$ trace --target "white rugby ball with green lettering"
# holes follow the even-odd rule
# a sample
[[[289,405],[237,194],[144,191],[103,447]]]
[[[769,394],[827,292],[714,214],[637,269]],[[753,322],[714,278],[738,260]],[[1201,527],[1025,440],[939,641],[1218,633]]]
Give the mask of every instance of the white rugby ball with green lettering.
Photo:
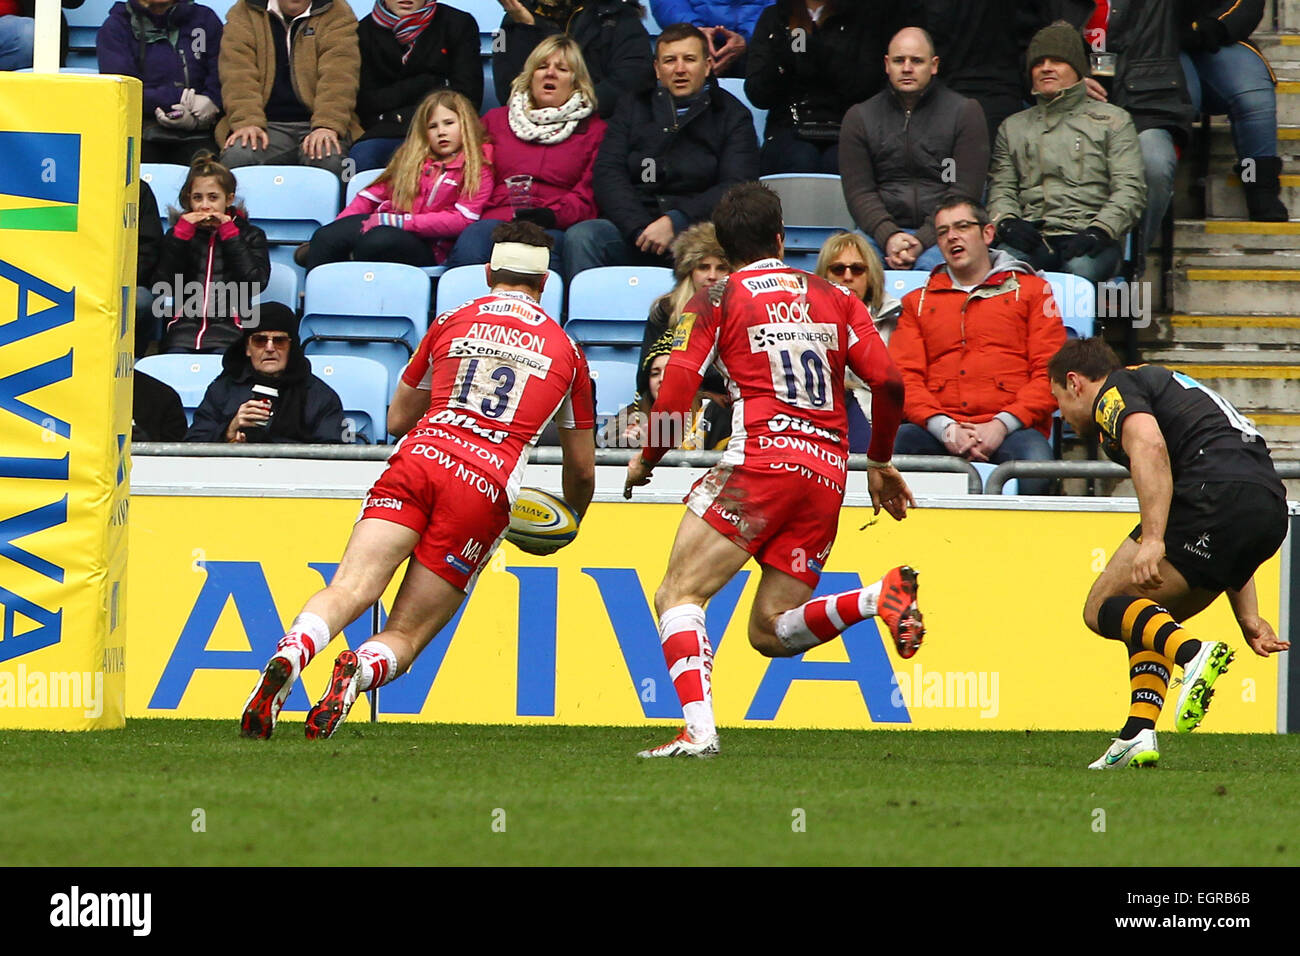
[[[574,540],[578,532],[580,518],[562,498],[538,488],[522,487],[512,507],[506,539],[524,551],[536,555],[551,554]]]

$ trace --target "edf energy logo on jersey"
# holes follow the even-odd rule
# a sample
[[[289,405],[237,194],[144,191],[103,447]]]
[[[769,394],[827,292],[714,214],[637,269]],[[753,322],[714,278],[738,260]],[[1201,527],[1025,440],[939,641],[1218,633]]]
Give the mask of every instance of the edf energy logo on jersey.
[[[79,179],[81,138],[79,134],[0,131],[0,229],[37,231],[76,232],[78,227]]]

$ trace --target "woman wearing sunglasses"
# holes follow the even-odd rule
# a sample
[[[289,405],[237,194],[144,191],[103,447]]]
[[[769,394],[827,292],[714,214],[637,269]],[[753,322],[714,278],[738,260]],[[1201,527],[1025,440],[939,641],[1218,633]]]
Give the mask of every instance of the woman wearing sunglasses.
[[[208,388],[185,437],[187,441],[243,443],[339,443],[344,441],[343,410],[339,397],[329,385],[311,373],[311,367],[298,342],[298,319],[288,307],[278,303],[262,303],[255,326],[244,328],[240,339],[230,345],[223,356],[223,371]]]
[[[863,236],[857,233],[841,232],[829,238],[820,251],[815,268],[816,275],[832,283],[847,288],[867,305],[883,340],[887,345],[901,310],[901,303],[885,293],[884,271],[880,259]],[[851,453],[865,453],[870,441],[870,389],[850,372],[846,373],[846,385],[851,401],[846,402],[849,420],[849,440]]]

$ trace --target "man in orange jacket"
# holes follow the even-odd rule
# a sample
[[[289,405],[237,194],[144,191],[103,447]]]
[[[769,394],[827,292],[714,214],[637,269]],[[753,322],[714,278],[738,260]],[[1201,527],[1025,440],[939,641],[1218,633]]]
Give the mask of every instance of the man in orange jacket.
[[[934,269],[925,287],[908,294],[888,348],[906,383],[904,419],[895,443],[894,454],[953,455],[975,462],[999,463],[1011,460],[1051,460],[1050,432],[1056,404],[1050,390],[1046,364],[1067,338],[1049,283],[1026,264],[990,247],[996,232],[983,208],[964,200],[946,203],[935,214],[937,240],[947,265]],[[1052,481],[1044,479],[1020,479],[1020,489],[1025,494],[1050,494]]]

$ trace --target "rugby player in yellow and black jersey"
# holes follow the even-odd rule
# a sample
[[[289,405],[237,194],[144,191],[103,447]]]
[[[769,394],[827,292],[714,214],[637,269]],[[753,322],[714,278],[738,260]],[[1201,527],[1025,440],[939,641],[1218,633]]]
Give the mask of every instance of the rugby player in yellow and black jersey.
[[[1290,648],[1260,616],[1253,574],[1280,546],[1287,532],[1285,489],[1274,468],[1265,442],[1251,422],[1215,392],[1183,374],[1153,364],[1126,368],[1100,338],[1069,341],[1048,364],[1051,387],[1064,417],[1082,437],[1096,436],[1109,457],[1129,468],[1139,502],[1141,522],[1120,545],[1092,587],[1084,607],[1085,623],[1100,636],[1124,642],[1129,650],[1131,705],[1128,720],[1107,752],[1089,766],[1095,769],[1154,765],[1159,759],[1154,729],[1175,664],[1183,668],[1183,683],[1177,706],[1175,729],[1188,732],[1200,724],[1213,694],[1213,684],[1234,656],[1225,641],[1200,641],[1180,625],[1226,592],[1246,643],[1261,657]]]

